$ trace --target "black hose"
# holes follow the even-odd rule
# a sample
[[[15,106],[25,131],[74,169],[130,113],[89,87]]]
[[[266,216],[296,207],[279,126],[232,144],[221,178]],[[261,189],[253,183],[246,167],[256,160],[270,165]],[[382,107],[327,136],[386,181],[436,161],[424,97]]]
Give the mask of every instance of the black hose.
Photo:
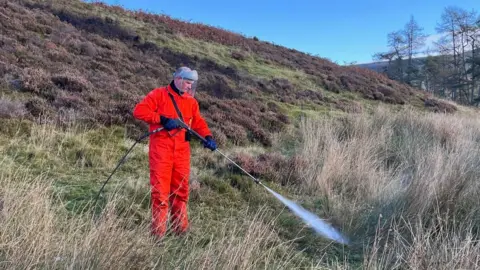
[[[119,167],[124,161],[127,156],[131,151],[137,143],[138,143],[152,134],[153,134],[162,130],[163,130],[163,126],[159,128],[145,134],[138,138],[135,142],[126,153],[122,158],[110,175],[105,182],[104,182],[97,195],[93,206],[95,207],[99,198],[101,193],[108,182]]]

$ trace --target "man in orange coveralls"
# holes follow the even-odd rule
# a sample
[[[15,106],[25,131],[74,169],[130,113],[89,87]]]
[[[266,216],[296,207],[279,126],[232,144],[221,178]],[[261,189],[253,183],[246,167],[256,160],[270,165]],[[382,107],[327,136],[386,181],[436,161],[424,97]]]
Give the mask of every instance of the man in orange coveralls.
[[[149,124],[149,130],[151,131],[163,126],[164,130],[151,135],[149,146],[149,157],[152,212],[152,233],[156,236],[162,237],[166,232],[168,216],[170,210],[172,227],[177,234],[185,233],[188,228],[187,205],[189,194],[190,157],[190,135],[185,129],[180,127],[179,123],[176,119],[180,118],[192,129],[205,138],[204,147],[214,151],[217,147],[206,122],[200,113],[198,103],[194,97],[198,76],[197,72],[187,67],[181,67],[176,70],[173,80],[168,86],[154,89],[145,96],[143,100],[136,105],[133,112],[134,117]],[[180,112],[180,116],[177,112],[172,97]]]

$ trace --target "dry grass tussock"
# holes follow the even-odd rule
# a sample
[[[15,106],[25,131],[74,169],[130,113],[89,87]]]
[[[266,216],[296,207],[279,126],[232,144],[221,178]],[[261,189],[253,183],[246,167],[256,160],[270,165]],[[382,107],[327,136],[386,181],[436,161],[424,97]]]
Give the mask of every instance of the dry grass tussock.
[[[479,230],[480,226],[480,185],[478,168],[480,164],[480,119],[458,115],[422,114],[407,110],[395,113],[384,107],[378,107],[372,115],[354,115],[339,119],[311,119],[302,121],[300,129],[304,143],[299,153],[308,164],[307,169],[299,172],[304,180],[304,190],[322,197],[327,214],[338,224],[345,224],[345,230],[353,237],[356,246],[365,246],[365,268],[459,269],[474,269],[480,266]]]

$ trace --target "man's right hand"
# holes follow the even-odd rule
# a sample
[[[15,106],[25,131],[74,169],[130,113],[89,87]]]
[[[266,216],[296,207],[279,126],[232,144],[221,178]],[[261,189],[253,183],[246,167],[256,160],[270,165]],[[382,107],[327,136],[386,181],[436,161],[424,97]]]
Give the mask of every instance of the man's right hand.
[[[174,129],[179,128],[181,127],[178,122],[174,119],[169,118],[162,116],[161,117],[161,122],[160,122],[164,128],[168,131],[170,131]]]

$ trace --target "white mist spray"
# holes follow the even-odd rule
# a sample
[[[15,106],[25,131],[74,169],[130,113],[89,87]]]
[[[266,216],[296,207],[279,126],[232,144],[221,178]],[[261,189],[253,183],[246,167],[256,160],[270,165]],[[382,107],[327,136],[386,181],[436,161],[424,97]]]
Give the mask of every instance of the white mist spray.
[[[340,243],[348,245],[348,241],[346,237],[342,236],[341,234],[330,225],[321,219],[319,217],[296,204],[292,201],[285,198],[262,184],[267,190],[284,204],[295,214],[299,217],[306,223],[312,227],[315,231],[325,237]]]
[[[302,219],[305,223],[309,225],[318,233],[325,237],[340,243],[348,245],[348,240],[330,225],[312,213],[291,201],[285,198],[264,185],[257,179],[223,153],[220,150],[216,149],[216,151],[249,176],[258,184],[259,184],[265,188],[273,195],[283,203],[296,215]],[[195,132],[188,129],[194,134],[196,134]],[[198,133],[196,136],[199,137]]]

